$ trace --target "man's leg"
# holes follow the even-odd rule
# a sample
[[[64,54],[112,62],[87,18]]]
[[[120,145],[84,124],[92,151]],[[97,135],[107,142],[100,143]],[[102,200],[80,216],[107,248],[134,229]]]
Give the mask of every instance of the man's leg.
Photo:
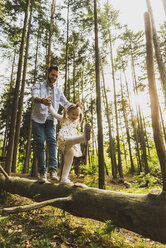
[[[34,121],[32,121],[32,129],[35,141],[36,141],[36,148],[38,163],[38,170],[40,174],[44,175],[46,173],[45,160],[45,148],[44,144],[45,140],[45,129],[44,125],[46,124],[41,124]]]
[[[56,129],[55,125],[54,125],[52,120],[47,120],[45,125],[46,137],[49,153],[49,170],[51,173],[57,171],[57,155],[56,138]]]

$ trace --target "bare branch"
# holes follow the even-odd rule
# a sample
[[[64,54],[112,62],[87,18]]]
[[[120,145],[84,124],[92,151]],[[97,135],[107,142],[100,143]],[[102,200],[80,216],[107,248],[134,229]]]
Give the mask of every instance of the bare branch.
[[[0,166],[0,170],[7,179],[9,179],[9,176],[8,175],[1,165]]]
[[[32,210],[41,208],[49,205],[54,204],[55,207],[57,203],[58,205],[59,203],[64,204],[68,202],[71,202],[72,200],[72,196],[67,196],[69,197],[56,198],[41,202],[27,205],[13,207],[0,209],[0,214],[2,215],[13,214],[23,212],[30,211]]]

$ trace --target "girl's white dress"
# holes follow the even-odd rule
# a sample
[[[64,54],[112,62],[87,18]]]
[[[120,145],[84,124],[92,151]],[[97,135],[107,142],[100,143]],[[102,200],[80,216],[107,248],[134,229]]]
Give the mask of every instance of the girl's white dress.
[[[72,137],[71,138],[78,136],[77,134],[77,130],[78,120],[73,122],[68,118],[66,118],[62,121],[61,126],[61,128],[58,135],[58,146],[63,153],[64,153],[65,148],[66,138]],[[80,144],[76,144],[73,146],[74,150],[74,155],[75,157],[79,157],[83,155],[82,154]]]

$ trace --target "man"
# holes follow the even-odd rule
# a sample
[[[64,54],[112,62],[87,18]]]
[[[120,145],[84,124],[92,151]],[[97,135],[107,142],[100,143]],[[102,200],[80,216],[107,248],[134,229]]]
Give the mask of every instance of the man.
[[[57,171],[57,167],[56,144],[56,126],[57,120],[50,114],[47,106],[49,106],[51,102],[54,108],[58,113],[59,103],[66,109],[70,104],[60,89],[55,86],[55,83],[58,77],[59,72],[59,68],[56,66],[52,66],[48,69],[47,76],[47,80],[36,84],[33,89],[32,94],[34,105],[32,113],[32,127],[34,138],[36,142],[36,146],[38,163],[38,170],[40,174],[40,182],[47,182],[47,172],[45,164],[45,140],[46,140],[49,152],[49,163],[48,165],[51,179],[58,180]]]

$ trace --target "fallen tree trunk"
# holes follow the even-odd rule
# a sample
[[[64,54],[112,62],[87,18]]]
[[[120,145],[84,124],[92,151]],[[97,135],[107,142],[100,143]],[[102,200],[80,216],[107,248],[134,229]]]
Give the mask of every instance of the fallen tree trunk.
[[[166,243],[166,191],[159,194],[139,194],[123,193],[87,187],[80,184],[69,185],[71,184],[54,184],[48,183],[44,184],[40,184],[34,180],[24,179],[26,178],[9,177],[8,179],[1,175],[0,178],[0,188],[12,193],[33,199],[37,202],[45,201],[50,199],[59,198],[64,198],[64,202],[63,200],[51,203],[52,206],[65,210],[75,216],[90,218],[101,221],[112,220],[113,223],[118,226],[135,232],[159,242]],[[69,200],[66,200],[67,196]]]

